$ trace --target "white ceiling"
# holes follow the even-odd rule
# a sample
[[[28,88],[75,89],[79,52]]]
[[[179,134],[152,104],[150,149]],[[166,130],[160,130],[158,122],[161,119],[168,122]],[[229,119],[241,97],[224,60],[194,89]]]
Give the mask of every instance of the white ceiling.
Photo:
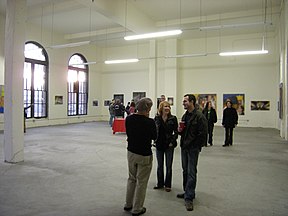
[[[37,25],[40,27],[45,28],[64,34],[65,39],[71,40],[71,42],[91,40],[97,43],[101,41],[109,42],[109,44],[119,44],[124,41],[123,36],[127,35],[180,28],[184,30],[184,34],[180,37],[194,37],[213,36],[213,34],[219,35],[219,31],[221,31],[221,35],[232,34],[263,32],[264,25],[251,25],[251,23],[257,23],[266,21],[266,31],[273,31],[277,23],[282,0],[27,0],[28,12],[27,22]],[[199,27],[221,25],[235,25],[239,26],[236,28],[222,28],[217,30],[204,32],[199,30]],[[6,4],[6,0],[0,0],[0,13],[5,14]],[[244,27],[238,27],[243,24],[248,25]]]

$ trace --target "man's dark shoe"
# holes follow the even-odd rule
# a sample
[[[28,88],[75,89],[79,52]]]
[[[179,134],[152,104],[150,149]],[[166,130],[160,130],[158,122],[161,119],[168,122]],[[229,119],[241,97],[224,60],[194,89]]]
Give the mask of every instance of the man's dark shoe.
[[[124,210],[127,211],[131,211],[132,209],[132,207],[124,207]]]
[[[177,198],[185,199],[184,198],[184,193],[179,193],[181,194],[177,194]]]
[[[163,186],[161,187],[156,185],[156,186],[153,187],[153,189],[163,189],[164,187]]]
[[[229,144],[223,144],[225,145],[221,145],[224,147],[229,146]]]
[[[187,200],[185,202],[185,206],[187,211],[193,211],[193,201]]]
[[[138,213],[132,213],[132,216],[138,216],[144,214],[146,212],[146,208],[144,206],[141,211]]]

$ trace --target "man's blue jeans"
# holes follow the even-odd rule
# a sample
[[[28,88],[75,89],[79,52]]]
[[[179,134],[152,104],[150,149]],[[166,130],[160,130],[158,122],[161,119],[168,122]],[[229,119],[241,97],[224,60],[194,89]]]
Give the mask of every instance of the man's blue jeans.
[[[185,192],[184,197],[185,200],[190,200],[192,201],[195,197],[195,191],[197,179],[197,168],[199,152],[199,149],[191,149],[193,148],[185,149],[181,148],[182,170],[183,168],[183,188]]]
[[[158,162],[157,171],[157,185],[158,187],[162,187],[164,186],[168,188],[171,188],[172,180],[172,167],[174,152],[174,147],[169,147],[168,149],[164,150],[156,150],[157,164]],[[166,169],[166,174],[165,183],[164,180],[164,157],[165,155]]]
[[[111,114],[110,115],[109,124],[112,128],[114,117],[115,119],[115,115]]]

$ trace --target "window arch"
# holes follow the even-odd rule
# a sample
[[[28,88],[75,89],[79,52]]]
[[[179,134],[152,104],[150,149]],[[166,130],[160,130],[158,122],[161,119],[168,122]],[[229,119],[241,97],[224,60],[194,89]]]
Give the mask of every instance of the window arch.
[[[75,54],[69,59],[68,70],[68,105],[67,110],[68,116],[85,115],[87,115],[88,97],[88,66],[84,63],[87,63],[87,61],[83,55],[79,54]]]
[[[29,41],[25,43],[25,51],[24,56],[25,54],[24,73],[24,104],[25,114],[26,118],[46,118],[48,115],[48,56],[46,51],[40,44],[36,42]]]

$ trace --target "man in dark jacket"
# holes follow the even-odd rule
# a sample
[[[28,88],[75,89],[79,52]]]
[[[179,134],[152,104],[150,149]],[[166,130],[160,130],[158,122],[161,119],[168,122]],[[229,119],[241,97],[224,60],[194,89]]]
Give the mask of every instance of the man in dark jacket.
[[[225,147],[233,144],[233,130],[238,123],[238,115],[236,109],[232,107],[232,103],[230,100],[226,102],[226,107],[223,111],[223,113],[222,124],[225,129],[225,141],[223,147]]]
[[[183,174],[183,185],[184,193],[178,194],[177,197],[185,199],[185,204],[187,211],[193,211],[193,200],[195,197],[195,192],[197,177],[197,169],[198,157],[202,147],[206,144],[207,140],[207,135],[208,131],[207,120],[200,110],[195,108],[196,102],[196,97],[192,94],[184,94],[183,105],[186,112],[182,117],[181,124],[184,124],[184,127],[179,127],[178,131],[181,136],[180,147],[181,145],[181,154]]]

